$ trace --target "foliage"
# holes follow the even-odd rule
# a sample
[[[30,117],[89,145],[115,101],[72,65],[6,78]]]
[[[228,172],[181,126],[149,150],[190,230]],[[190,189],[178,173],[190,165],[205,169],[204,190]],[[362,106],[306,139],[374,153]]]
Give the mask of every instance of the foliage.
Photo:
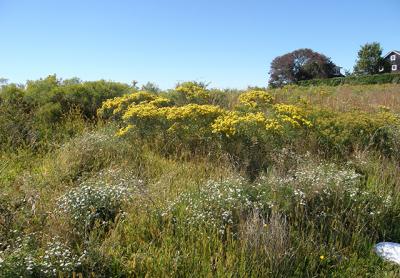
[[[387,72],[388,66],[384,60],[381,56],[382,56],[382,49],[381,45],[377,42],[367,43],[361,47],[358,53],[358,57],[356,63],[354,67],[354,73],[358,75],[372,74],[376,74],[380,72],[380,68],[385,68]]]
[[[73,108],[78,108],[85,117],[89,119],[95,117],[97,109],[99,108],[104,100],[125,94],[129,92],[129,87],[125,84],[113,82],[108,82],[103,80],[92,82],[84,82],[67,80],[63,81],[53,75],[37,81],[27,81],[26,92],[24,96],[33,107],[40,107],[48,103],[57,103],[61,105],[64,113]]]
[[[189,82],[178,90],[150,92],[126,85],[127,91],[107,98],[97,112],[98,119],[91,120],[76,106],[70,113],[63,102],[49,101],[45,92],[42,99],[39,93],[86,83],[77,79],[63,80],[51,78],[31,85],[38,93],[30,100],[25,87],[5,84],[1,89],[0,118],[1,132],[0,168],[0,277],[7,277],[185,277],[189,276],[244,277],[399,277],[399,267],[383,261],[372,250],[377,241],[400,241],[399,217],[400,213],[399,174],[400,143],[398,85],[290,86],[275,89],[251,88],[245,91],[209,89],[204,85]]]
[[[156,94],[161,92],[161,90],[158,86],[157,84],[150,82],[148,82],[141,87],[141,91],[145,91],[149,92],[154,93]]]
[[[318,139],[321,145],[321,149],[329,150],[344,155],[358,149],[374,148],[380,150],[383,154],[392,155],[391,149],[397,144],[396,139],[392,137],[391,131],[396,129],[400,122],[398,116],[390,112],[380,112],[371,114],[355,111],[356,112],[336,113],[318,113],[316,117],[315,123]]]
[[[339,77],[327,79],[317,79],[301,81],[297,82],[298,85],[303,86],[320,86],[324,85],[333,86],[338,86],[346,84],[350,85],[383,84],[389,83],[398,84],[400,83],[400,74],[394,73],[382,73],[384,74],[368,75],[354,75],[343,77]]]
[[[10,246],[5,250],[0,253],[4,258],[0,263],[0,274],[4,277],[14,277],[18,276],[25,277],[52,277],[66,273],[71,273],[75,270],[80,269],[85,258],[85,251],[80,256],[73,252],[65,243],[61,242],[59,238],[56,238],[48,242],[46,246],[41,250],[34,249],[36,248],[37,244],[34,239],[36,234],[30,234],[26,236],[17,238],[13,246]]]
[[[111,99],[108,100],[103,103],[100,109],[98,109],[97,114],[100,117],[104,119],[120,119],[128,107],[135,105],[141,104],[143,105],[147,104],[151,106],[158,107],[170,106],[171,102],[170,100],[156,95],[148,92],[138,92],[129,94]]]
[[[271,95],[264,91],[258,90],[250,90],[246,92],[241,94],[240,95],[238,99],[238,100],[240,104],[250,108],[263,108],[267,106],[272,103],[274,99]]]
[[[233,112],[229,112],[221,116],[216,119],[212,126],[213,132],[214,133],[223,135],[229,138],[236,136],[240,137],[242,136],[246,136],[250,137],[255,136],[258,134],[261,135],[264,131],[267,132],[278,133],[282,131],[283,127],[275,120],[267,119],[264,114],[260,112],[256,113],[242,113],[234,111]]]
[[[114,115],[114,119],[120,122],[122,126],[118,133],[119,136],[139,137],[153,143],[162,142],[163,151],[168,153],[180,150],[187,150],[192,153],[198,152],[212,152],[211,150],[221,150],[229,154],[234,161],[241,167],[247,167],[251,176],[256,175],[264,167],[265,163],[259,164],[260,156],[268,157],[270,151],[283,141],[282,137],[287,135],[291,136],[290,129],[305,129],[311,125],[301,108],[292,105],[280,104],[272,105],[273,97],[265,91],[257,90],[249,90],[239,95],[238,99],[239,103],[233,112],[215,105],[191,103],[179,106],[162,106],[157,103],[167,103],[163,98],[155,95],[146,94],[146,99],[142,99],[143,93],[136,93],[104,102],[103,107],[99,109],[99,115]]]
[[[103,80],[92,82],[82,82],[78,79],[60,80],[54,74],[46,78],[35,81],[28,81],[26,86],[18,86],[14,84],[4,85],[0,88],[0,129],[7,131],[0,134],[0,147],[15,148],[23,146],[28,146],[35,149],[45,147],[49,147],[49,141],[54,141],[59,138],[63,138],[67,132],[62,128],[72,115],[78,116],[84,120],[94,120],[97,110],[101,105],[104,100],[128,93],[130,89],[127,85],[114,82],[107,82]],[[72,135],[76,134],[71,130]]]
[[[204,144],[212,135],[210,127],[211,123],[223,112],[218,106],[207,105],[189,104],[184,106],[176,107],[166,107],[158,108],[151,104],[145,104],[143,105],[133,105],[128,108],[122,117],[127,126],[120,131],[119,135],[124,135],[132,129],[135,129],[141,137],[151,137],[160,135],[168,141],[173,140],[177,146],[182,145],[190,147],[199,147],[199,144]]]
[[[310,49],[299,49],[275,58],[271,64],[269,85],[272,87],[279,87],[288,84],[294,83],[302,80],[306,80],[318,78],[328,78],[336,76],[336,65],[327,57]]]
[[[118,215],[122,214],[122,208],[123,204],[131,200],[131,194],[135,184],[126,184],[110,185],[101,180],[99,181],[85,181],[78,185],[79,187],[72,189],[59,198],[57,202],[58,212],[60,215],[66,215],[70,218],[72,229],[78,233],[78,234],[87,235],[96,225],[106,227],[111,222],[115,220]]]
[[[200,187],[198,191],[190,192],[179,195],[177,199],[168,204],[167,208],[163,213],[163,217],[173,217],[181,212],[185,215],[183,223],[177,225],[186,225],[192,228],[196,226],[208,226],[217,229],[220,234],[225,234],[227,229],[232,230],[236,224],[237,226],[242,213],[248,212],[252,209],[260,206],[260,210],[264,205],[261,201],[263,197],[261,195],[253,196],[254,192],[256,188],[246,184],[245,180],[241,178],[225,180],[221,182],[213,181],[209,181]]]
[[[178,83],[175,89],[175,90],[178,94],[178,101],[177,99],[178,104],[180,103],[184,104],[189,103],[204,104],[208,103],[210,99],[210,95],[208,91],[206,89],[207,85],[205,83],[199,82],[192,81],[188,82]]]
[[[115,128],[106,128],[102,130],[89,131],[77,136],[61,146],[53,155],[49,157],[42,167],[44,174],[51,182],[58,181],[64,181],[77,180],[86,174],[95,171],[99,171],[117,161],[128,158],[133,161],[140,157],[140,148],[128,147],[130,144],[121,138],[115,136]]]

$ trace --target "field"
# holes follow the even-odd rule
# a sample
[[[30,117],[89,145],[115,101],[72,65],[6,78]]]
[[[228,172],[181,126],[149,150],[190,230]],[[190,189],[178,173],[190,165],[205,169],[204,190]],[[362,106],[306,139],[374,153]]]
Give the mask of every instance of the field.
[[[278,89],[250,88],[246,91],[209,89],[204,83],[185,82],[170,90],[163,91],[151,86],[142,89],[124,84],[104,81],[82,82],[78,79],[61,80],[51,76],[44,79],[28,82],[25,86],[5,85],[0,89],[0,277],[122,277],[205,277],[399,277],[399,266],[383,261],[373,252],[374,244],[383,241],[400,242],[400,84],[321,86],[308,87],[288,86]]]

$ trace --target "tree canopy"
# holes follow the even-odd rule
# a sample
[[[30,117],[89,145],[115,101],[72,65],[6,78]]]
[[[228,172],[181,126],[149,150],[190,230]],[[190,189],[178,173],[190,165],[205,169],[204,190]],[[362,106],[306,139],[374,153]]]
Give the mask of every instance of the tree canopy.
[[[383,67],[385,72],[387,68],[387,65],[382,57],[382,48],[379,42],[373,42],[371,43],[367,43],[362,46],[358,52],[358,57],[356,61],[356,65],[354,67],[354,74],[360,75],[369,74],[376,74],[380,72],[379,70]]]
[[[326,56],[320,53],[314,51],[308,48],[302,48],[275,58],[271,64],[269,85],[273,87],[279,87],[287,84],[294,83],[298,81],[319,78],[327,78],[334,77],[337,71],[336,65]]]
[[[327,78],[334,77],[337,72],[337,66],[326,56],[307,48],[299,49],[275,58],[271,64],[269,85],[273,87],[277,87],[303,80],[306,80],[318,78]]]

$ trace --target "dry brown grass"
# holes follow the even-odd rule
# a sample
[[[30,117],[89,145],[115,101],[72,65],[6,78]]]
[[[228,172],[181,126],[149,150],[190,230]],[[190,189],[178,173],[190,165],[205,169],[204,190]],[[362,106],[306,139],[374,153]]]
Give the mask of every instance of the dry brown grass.
[[[290,244],[288,224],[286,218],[277,212],[273,211],[272,212],[268,219],[263,218],[258,211],[254,211],[240,226],[240,236],[244,246],[250,253],[257,254],[263,254],[268,261],[268,264],[272,266],[277,266],[281,264],[285,258],[290,257]]]
[[[360,110],[369,112],[376,111],[385,107],[389,108],[392,112],[400,112],[400,84],[386,84],[382,85],[346,85],[335,87],[324,86],[314,87],[306,87],[290,86],[286,88],[270,90],[278,102],[295,103],[300,101],[304,101],[313,106],[318,106],[339,111],[347,111]]]

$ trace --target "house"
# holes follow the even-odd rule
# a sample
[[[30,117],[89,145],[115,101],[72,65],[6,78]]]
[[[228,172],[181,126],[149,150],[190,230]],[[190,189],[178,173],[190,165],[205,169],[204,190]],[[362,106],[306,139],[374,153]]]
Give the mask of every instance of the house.
[[[333,70],[333,76],[331,77],[342,77],[346,76],[342,73],[342,67],[336,66],[335,66]]]
[[[400,73],[400,51],[393,50],[386,54],[383,58],[387,63],[389,66],[388,71],[391,72],[396,72]],[[382,66],[379,70],[381,72],[383,72],[385,70]]]

